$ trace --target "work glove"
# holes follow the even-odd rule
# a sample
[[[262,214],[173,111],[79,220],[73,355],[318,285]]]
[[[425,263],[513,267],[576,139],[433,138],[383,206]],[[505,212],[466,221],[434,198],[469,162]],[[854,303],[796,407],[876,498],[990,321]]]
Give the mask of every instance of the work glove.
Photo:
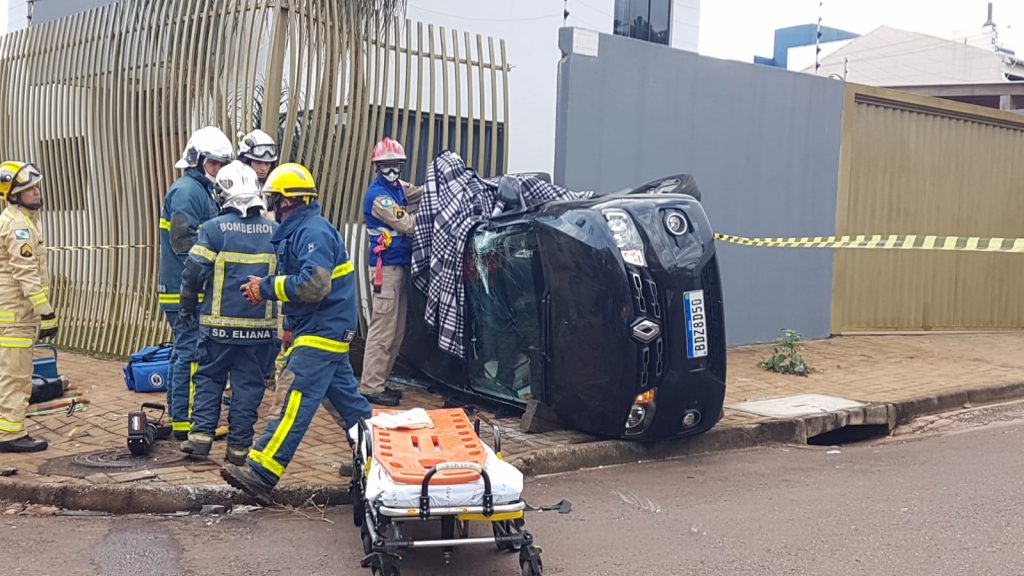
[[[249,276],[249,282],[241,285],[240,289],[243,295],[248,302],[254,305],[261,304],[264,300],[260,292],[260,285],[262,278],[255,276]]]
[[[281,337],[282,343],[285,349],[291,348],[294,342],[293,335],[291,330],[284,330]]]
[[[38,336],[39,340],[55,338],[58,332],[58,324],[55,313],[50,313],[41,316],[41,322]]]
[[[179,320],[183,329],[188,332],[198,329],[198,323],[196,311],[192,309],[179,308]]]

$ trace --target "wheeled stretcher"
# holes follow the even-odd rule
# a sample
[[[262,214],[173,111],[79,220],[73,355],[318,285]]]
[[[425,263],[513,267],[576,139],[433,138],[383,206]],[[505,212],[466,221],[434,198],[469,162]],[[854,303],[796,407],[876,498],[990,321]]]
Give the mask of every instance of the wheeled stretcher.
[[[375,576],[398,576],[402,551],[414,548],[443,548],[445,563],[450,562],[455,546],[491,544],[504,551],[518,552],[523,576],[542,575],[541,551],[525,528],[525,512],[532,510],[522,498],[523,477],[520,471],[501,459],[500,430],[494,425],[494,449],[479,439],[479,420],[473,425],[462,409],[427,410],[433,428],[389,429],[375,426],[369,421],[362,421],[348,433],[353,441],[353,472],[350,488],[354,523],[360,527],[364,553],[363,568],[370,568]],[[405,531],[409,523],[439,521],[441,538],[427,540],[410,538]],[[490,529],[487,537],[470,537],[471,525],[488,524]],[[568,512],[571,506],[563,501],[560,506],[548,508]]]

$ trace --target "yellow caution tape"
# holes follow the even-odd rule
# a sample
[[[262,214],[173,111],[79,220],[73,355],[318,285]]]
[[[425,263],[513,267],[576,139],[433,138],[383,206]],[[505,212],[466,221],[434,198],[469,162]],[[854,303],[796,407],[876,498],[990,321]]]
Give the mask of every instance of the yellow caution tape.
[[[99,245],[97,246],[47,246],[47,252],[63,252],[86,251],[121,250],[134,249],[158,248],[154,245]]]
[[[992,238],[926,235],[878,235],[752,238],[715,233],[714,239],[730,243],[748,246],[788,248],[833,248],[866,249],[921,250],[973,251],[982,252],[1024,253],[1024,238]]]
[[[1024,253],[1024,238],[992,238],[930,235],[871,235],[796,237],[767,237],[755,238],[715,233],[714,238],[720,241],[747,246],[785,248],[830,248],[855,249],[931,250]],[[49,252],[118,250],[158,248],[154,245],[100,245],[98,246],[59,246],[46,248]]]

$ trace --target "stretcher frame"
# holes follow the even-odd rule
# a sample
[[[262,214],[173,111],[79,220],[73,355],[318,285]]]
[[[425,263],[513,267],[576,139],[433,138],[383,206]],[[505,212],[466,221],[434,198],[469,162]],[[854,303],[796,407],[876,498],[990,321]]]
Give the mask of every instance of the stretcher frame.
[[[380,502],[369,502],[365,496],[366,479],[373,456],[372,443],[366,443],[366,437],[373,437],[368,421],[361,420],[358,425],[358,435],[353,448],[353,472],[349,492],[352,504],[354,523],[360,530],[364,554],[360,567],[371,569],[373,576],[400,576],[401,551],[417,548],[442,548],[445,565],[451,562],[456,547],[492,544],[500,551],[518,552],[520,566],[523,576],[541,576],[543,572],[540,547],[536,546],[532,535],[525,528],[525,514],[530,508],[522,498],[510,503],[494,505],[491,487],[491,481],[487,471],[477,464],[469,462],[442,462],[429,469],[422,480],[418,508],[387,507]],[[471,470],[483,478],[484,492],[479,506],[431,507],[429,496],[430,482],[436,474],[447,470]],[[418,540],[406,537],[403,528],[404,523],[431,521],[440,521],[441,535],[440,539]],[[470,522],[490,523],[493,537],[469,537]],[[493,425],[494,451],[501,458],[500,428]],[[474,432],[480,436],[480,419],[474,421]]]

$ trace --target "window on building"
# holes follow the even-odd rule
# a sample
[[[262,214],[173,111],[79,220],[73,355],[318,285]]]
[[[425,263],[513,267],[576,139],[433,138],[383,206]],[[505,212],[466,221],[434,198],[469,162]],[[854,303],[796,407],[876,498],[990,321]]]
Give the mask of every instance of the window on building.
[[[614,34],[661,44],[668,45],[670,40],[671,22],[671,8],[672,0],[616,0],[615,7]]]

